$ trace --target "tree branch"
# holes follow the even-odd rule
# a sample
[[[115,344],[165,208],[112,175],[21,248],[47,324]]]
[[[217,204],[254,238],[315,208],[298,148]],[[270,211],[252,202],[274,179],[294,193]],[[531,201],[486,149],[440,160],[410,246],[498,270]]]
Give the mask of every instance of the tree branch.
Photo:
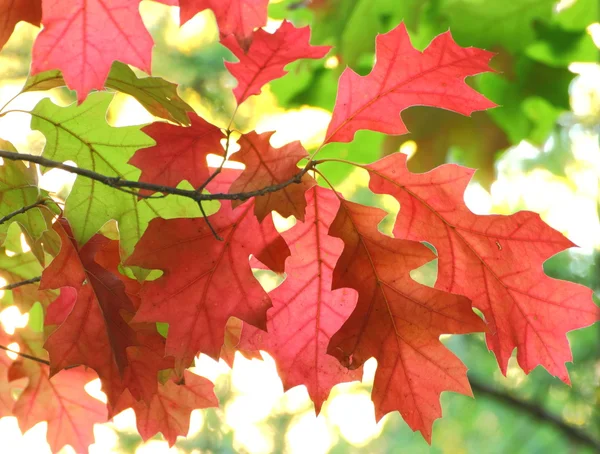
[[[469,378],[471,387],[476,395],[483,395],[513,408],[517,411],[526,413],[533,418],[545,423],[552,425],[563,433],[567,437],[575,443],[588,446],[600,453],[600,441],[594,439],[587,433],[575,427],[568,424],[559,417],[536,405],[530,402],[525,401],[501,391],[470,377]]]
[[[24,353],[19,352],[2,345],[0,345],[0,349],[13,353],[22,357],[28,359],[41,363],[41,364],[50,365],[49,361],[40,358]]]
[[[255,197],[278,191],[292,184],[301,184],[302,176],[314,167],[314,162],[311,161],[293,177],[284,182],[253,191],[229,194],[220,193],[210,194],[204,194],[200,193],[196,190],[189,190],[143,182],[127,180],[117,177],[106,176],[87,169],[75,167],[70,165],[48,159],[35,155],[0,150],[0,157],[15,161],[23,161],[35,163],[42,166],[64,170],[99,182],[115,189],[128,188],[147,190],[189,198],[198,202],[202,201],[221,200],[245,200]]]
[[[0,219],[0,225],[3,224],[8,221],[14,217],[27,211],[37,207],[46,203],[46,200],[42,199],[35,202],[29,205],[23,207],[13,212],[8,214]]]
[[[1,287],[0,286],[0,291],[9,290],[10,290],[26,285],[36,283],[41,281],[41,276],[36,277],[18,282]]]

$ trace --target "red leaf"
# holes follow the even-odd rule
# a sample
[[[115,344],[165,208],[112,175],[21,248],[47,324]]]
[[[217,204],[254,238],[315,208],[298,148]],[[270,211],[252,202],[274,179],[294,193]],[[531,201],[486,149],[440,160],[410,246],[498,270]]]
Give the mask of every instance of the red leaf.
[[[569,383],[568,373],[564,363],[572,359],[566,332],[587,326],[600,319],[600,311],[592,301],[592,291],[584,286],[550,278],[543,273],[543,262],[555,254],[575,245],[561,234],[544,223],[537,214],[524,211],[508,216],[478,216],[469,211],[463,200],[463,193],[474,171],[457,165],[444,165],[424,174],[413,174],[406,168],[406,155],[396,153],[366,167],[371,175],[370,187],[374,192],[390,194],[400,202],[401,208],[394,231],[396,237],[429,242],[438,250],[439,264],[437,288],[469,297],[475,306],[481,310],[490,326],[487,336],[488,347],[493,350],[504,374],[513,349],[517,347],[517,360],[526,374],[538,365],[542,365],[552,374]]]
[[[273,148],[268,141],[274,132],[267,132],[260,134],[253,131],[239,138],[240,150],[231,157],[231,161],[242,162],[246,167],[238,179],[234,181],[230,188],[228,193],[234,193],[254,191],[286,182],[302,171],[297,165],[298,161],[309,156],[298,140],[279,148]],[[300,183],[293,183],[278,191],[255,197],[254,202],[255,206],[254,211],[260,222],[272,211],[276,211],[284,217],[292,215],[303,221],[306,206],[305,191],[317,183],[308,174],[304,174]],[[238,207],[243,201],[232,201],[233,207]]]
[[[145,441],[160,431],[171,446],[176,442],[177,436],[186,436],[189,430],[189,421],[191,412],[196,409],[202,409],[212,407],[218,407],[218,401],[213,390],[214,384],[205,378],[194,374],[186,370],[184,374],[184,383],[177,384],[170,380],[165,384],[159,385],[159,391],[152,399],[149,405],[139,402],[134,404],[129,400],[132,405],[137,417],[137,427],[140,434]]]
[[[251,268],[260,268],[264,266],[269,269],[277,273],[283,273],[285,268],[285,262],[290,253],[289,249],[286,243],[275,229],[271,217],[267,222],[260,223],[261,235],[261,243],[260,252],[253,256],[250,261]],[[207,186],[208,191],[212,193],[228,193],[234,181],[238,179],[242,173],[240,169],[223,168],[216,178],[211,181]],[[255,198],[244,203],[254,206]],[[223,201],[223,203],[231,205],[234,202]]]
[[[289,21],[283,21],[280,27],[272,34],[260,29],[254,32],[252,43],[247,53],[232,36],[220,40],[240,61],[236,63],[225,62],[225,65],[231,74],[238,80],[238,85],[233,92],[239,105],[249,97],[260,93],[263,86],[272,80],[282,77],[288,73],[283,69],[286,65],[302,58],[319,59],[326,55],[331,46],[313,46],[309,45],[310,31],[308,26],[301,28],[295,28]]]
[[[58,69],[62,71],[65,82],[69,88],[76,91],[80,104],[92,89],[102,90],[112,64],[116,60],[136,66],[150,74],[153,40],[144,26],[139,13],[139,0],[113,0],[109,2],[102,0],[44,0],[42,22],[44,27],[35,42],[33,49],[31,75],[48,70]]]
[[[103,382],[104,388],[110,402],[115,402],[121,392],[120,380],[128,363],[126,351],[127,347],[136,345],[135,333],[122,317],[122,311],[132,314],[135,309],[125,292],[125,287],[120,279],[96,263],[93,259],[96,251],[110,240],[97,235],[79,250],[74,239],[70,235],[66,221],[58,220],[53,227],[62,240],[62,246],[59,254],[45,271],[42,276],[41,288],[61,288],[61,294],[49,309],[49,318],[46,323],[62,323],[48,338],[45,345],[50,355],[50,370],[52,375],[68,367],[81,364],[89,366],[97,372]]]
[[[76,452],[87,452],[89,445],[94,442],[93,425],[107,422],[107,413],[106,406],[101,402],[93,398],[84,390],[84,385],[97,378],[96,374],[81,367],[61,371],[50,379],[48,367],[40,363],[25,359],[14,363],[9,371],[10,381],[27,378],[29,382],[14,406],[13,414],[17,417],[21,431],[25,432],[38,423],[44,421],[48,421],[47,440],[53,452],[58,452],[64,446],[68,444],[72,446]]]
[[[193,113],[188,113],[191,123],[191,127],[183,127],[161,122],[153,123],[143,128],[144,132],[157,142],[155,146],[138,150],[128,162],[142,170],[140,181],[146,181],[156,184],[176,187],[183,180],[187,180],[195,187],[199,187],[207,180],[210,175],[206,159],[208,155],[212,153],[222,155],[224,150],[220,143],[225,136],[220,129]],[[149,190],[142,193],[148,194]]]
[[[41,0],[0,0],[0,50],[4,46],[9,39],[17,23],[21,21],[25,21],[31,23],[32,25],[39,26],[42,18],[42,7]]]
[[[145,283],[140,292],[142,303],[134,319],[138,321],[169,323],[166,353],[175,357],[178,370],[188,366],[199,351],[218,359],[224,338],[225,326],[230,316],[234,316],[261,328],[265,328],[265,312],[270,306],[270,299],[253,275],[249,263],[249,254],[256,254],[258,258],[281,255],[280,251],[287,248],[269,218],[261,226],[251,214],[252,204],[247,204],[233,211],[228,204],[222,204],[220,211],[207,219],[224,241],[219,241],[213,235],[204,218],[191,219],[153,220],[126,263],[149,269],[158,269],[165,272],[158,280]]]
[[[342,251],[343,243],[327,234],[339,205],[337,197],[332,191],[316,186],[307,192],[308,208],[305,222],[299,223],[282,235],[294,253],[287,262],[286,270],[287,276],[284,282],[270,293],[273,305],[267,314],[267,333],[247,325],[243,327],[239,349],[264,350],[274,356],[285,390],[305,384],[318,414],[332,387],[336,384],[361,379],[361,369],[349,370],[341,365],[338,360],[326,354],[330,339],[348,317],[357,302],[356,292],[347,289],[331,290],[331,282],[334,266]]]
[[[270,0],[180,0],[179,3],[181,8],[180,17],[182,26],[198,13],[206,9],[211,9],[215,16],[221,36],[234,35],[241,47],[247,50],[250,45],[254,29],[266,25],[267,21],[267,7]]]
[[[464,83],[465,77],[489,71],[488,62],[494,54],[480,49],[459,47],[453,40],[449,31],[437,36],[423,53],[413,48],[403,23],[393,30],[377,37],[376,50],[376,63],[371,73],[363,78],[347,67],[340,78],[337,97],[332,119],[327,130],[325,142],[351,142],[357,130],[366,129],[391,134],[403,134],[408,131],[398,114],[410,106],[421,105],[438,107],[468,115],[475,111],[491,108],[494,104]]]
[[[441,416],[439,397],[442,391],[453,391],[471,395],[465,367],[438,339],[441,334],[466,333],[485,330],[485,325],[473,312],[468,299],[418,284],[410,276],[410,271],[434,259],[433,253],[419,242],[387,237],[377,230],[377,226],[386,214],[381,210],[343,201],[337,215],[330,228],[329,234],[344,240],[344,250],[333,272],[333,289],[347,287],[356,289],[359,294],[357,306],[340,330],[332,337],[328,351],[351,369],[357,368],[371,357],[375,357],[378,363],[372,394],[377,420],[390,411],[398,410],[411,429],[420,431],[429,443],[433,421]]]
[[[123,379],[124,386],[128,389],[135,400],[142,400],[149,404],[158,391],[158,372],[174,368],[174,359],[171,357],[165,357],[165,345],[164,338],[157,333],[154,324],[144,324],[146,329],[144,346],[131,346],[127,348],[128,367],[125,371]]]

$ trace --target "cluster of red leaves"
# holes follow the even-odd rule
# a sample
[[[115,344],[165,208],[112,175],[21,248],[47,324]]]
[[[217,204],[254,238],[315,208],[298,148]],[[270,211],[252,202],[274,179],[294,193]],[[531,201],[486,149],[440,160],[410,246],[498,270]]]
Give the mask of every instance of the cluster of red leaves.
[[[92,442],[92,425],[130,407],[135,409],[139,430],[144,440],[160,431],[170,443],[187,432],[190,410],[218,405],[210,382],[185,370],[199,353],[231,361],[232,346],[252,356],[263,349],[275,358],[285,389],[305,384],[318,412],[334,384],[361,379],[361,365],[372,356],[379,361],[372,393],[377,418],[398,410],[409,425],[430,441],[433,421],[441,415],[439,395],[448,390],[471,395],[465,367],[439,340],[441,334],[484,332],[503,372],[515,346],[519,363],[526,373],[539,365],[569,383],[565,362],[572,359],[565,333],[599,320],[588,288],[546,277],[541,266],[547,258],[574,245],[529,211],[507,216],[476,216],[463,203],[463,193],[473,170],[449,164],[422,175],[408,172],[404,155],[395,154],[367,166],[372,192],[393,195],[402,206],[391,238],[377,230],[385,212],[345,200],[335,189],[322,187],[306,172],[299,182],[246,201],[223,202],[218,212],[206,219],[153,219],[132,255],[121,264],[118,242],[98,235],[83,246],[77,245],[64,218],[53,225],[62,242],[61,251],[43,273],[41,289],[60,289],[60,296],[46,309],[46,340],[18,337],[24,351],[49,360],[49,367],[23,358],[13,363],[0,357],[0,415],[15,414],[24,430],[43,420],[49,421],[48,440],[55,451],[67,443],[82,451]],[[459,47],[447,32],[437,37],[423,53],[414,49],[403,25],[377,38],[377,60],[372,72],[363,78],[347,68],[342,75],[333,115],[323,143],[350,142],[359,128],[399,135],[407,131],[398,113],[413,105],[435,106],[467,115],[494,105],[467,85],[464,78],[486,71],[492,54],[479,49]],[[18,0],[0,2],[0,45],[4,44],[19,19],[45,26],[34,44],[32,73],[60,68],[69,87],[77,91],[79,102],[93,89],[103,89],[112,61],[119,60],[149,72],[153,41],[139,17],[139,0]],[[224,44],[240,61],[226,66],[239,82],[233,93],[238,103],[259,92],[266,83],[285,74],[284,66],[301,58],[322,58],[330,49],[309,45],[309,30],[284,22],[273,35],[259,28],[266,24],[266,0],[161,0],[167,5],[180,5],[182,24],[204,9],[213,9]],[[143,129],[157,144],[137,152],[130,162],[142,170],[142,180],[172,187],[185,180],[203,187],[215,170],[207,167],[206,156],[220,147],[221,129],[190,113],[189,128],[158,122]],[[280,184],[299,174],[298,162],[309,156],[298,141],[277,149],[268,142],[272,134],[250,132],[239,137],[240,150],[230,158],[245,165],[244,171],[224,169],[204,187],[211,193],[238,193]],[[439,256],[439,276],[434,288],[418,284],[409,272],[436,257],[421,241],[433,244]],[[267,294],[252,273],[253,266],[287,274],[282,285]],[[162,271],[160,278],[141,283],[122,274],[122,265]],[[83,385],[98,375],[108,399],[108,409],[84,393]],[[274,226],[271,211],[299,220],[292,228],[280,235]],[[231,316],[244,321],[242,330],[226,331]],[[166,340],[157,332],[156,321],[170,324]],[[14,406],[8,397],[13,386],[24,390]],[[482,310],[484,321],[471,308]]]

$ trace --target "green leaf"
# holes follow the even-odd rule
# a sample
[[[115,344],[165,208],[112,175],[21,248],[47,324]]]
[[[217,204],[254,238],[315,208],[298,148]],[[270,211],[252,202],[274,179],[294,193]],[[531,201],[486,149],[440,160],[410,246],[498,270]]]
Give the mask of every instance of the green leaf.
[[[569,6],[559,12],[556,16],[556,22],[563,28],[567,30],[584,30],[591,24],[598,21],[600,14],[600,3],[596,0],[576,0]]]
[[[30,252],[12,251],[8,256],[6,248],[0,248],[0,277],[8,284],[13,284],[36,277],[41,275],[43,269],[36,257]],[[43,307],[46,307],[53,301],[57,294],[55,290],[38,291],[39,284],[33,283],[16,288],[11,291],[3,291],[4,295],[0,298],[3,308],[12,305],[17,306],[22,313],[29,311],[36,301],[41,303]]]
[[[189,119],[186,113],[194,110],[178,96],[176,85],[158,77],[148,77],[138,78],[130,67],[120,62],[115,62],[106,81],[105,86],[129,95],[133,97],[153,115],[184,125],[189,125]],[[44,90],[64,86],[66,86],[60,71],[54,70],[44,72],[28,78],[21,92]]]
[[[563,67],[568,67],[571,62],[597,62],[600,58],[599,52],[592,39],[591,35],[587,33],[585,29],[581,30],[571,31],[565,30],[559,26],[540,23],[536,25],[538,40],[530,45],[526,49],[526,55],[535,60],[546,64],[550,66]]]
[[[524,0],[508,2],[501,0],[449,0],[442,10],[449,17],[453,36],[460,45],[486,48],[490,50],[497,46],[501,46],[511,52],[517,52],[535,39],[535,33],[532,24],[534,20],[551,20],[555,0]]]
[[[0,167],[0,218],[10,214],[47,196],[45,192],[39,189],[35,165],[27,168],[22,161],[12,161],[6,160]],[[12,222],[18,222],[35,241],[40,238],[43,232],[47,229],[46,222],[39,208],[33,208],[12,218],[0,225],[0,244],[3,244],[6,237],[7,230]],[[0,148],[7,151],[17,152],[11,143],[0,139]]]
[[[44,328],[44,310],[42,305],[38,302],[34,303],[34,304],[29,312],[29,318],[28,325],[33,331],[38,333],[42,333]]]
[[[532,122],[533,126],[529,134],[530,140],[534,143],[541,144],[548,139],[554,129],[561,110],[554,107],[551,103],[540,97],[532,96],[524,100],[522,104],[522,109],[525,114]]]
[[[487,113],[498,125],[502,127],[507,134],[511,143],[515,144],[527,137],[529,130],[529,120],[521,113],[521,102],[523,98],[523,94],[518,85],[504,78],[502,75],[494,73],[481,74],[477,79],[477,89],[481,91],[486,97],[496,103],[501,107],[489,110]]]
[[[105,114],[114,95],[106,93],[93,93],[83,104],[64,107],[57,106],[47,99],[42,100],[31,113],[32,117],[31,127],[43,133],[46,138],[44,157],[59,161],[74,161],[78,166],[104,175],[138,181],[140,170],[126,163],[138,149],[154,145],[154,141],[140,130],[140,126],[114,128],[107,124]],[[135,195],[112,188],[97,181],[78,176],[65,205],[65,216],[70,222],[75,238],[79,244],[84,244],[107,222],[113,219],[118,221],[121,245],[126,255],[130,253],[151,220],[156,217],[199,216],[201,212],[194,201],[171,196],[157,199],[140,199]]]
[[[375,161],[383,156],[383,152],[382,148],[386,135],[370,131],[362,130],[357,132],[353,141],[349,143],[332,143],[327,145],[316,155],[316,159],[333,158],[342,159],[360,163],[370,163]],[[351,173],[354,169],[353,166],[335,162],[319,164],[319,169],[323,171],[327,178],[332,184],[336,185],[344,181]]]

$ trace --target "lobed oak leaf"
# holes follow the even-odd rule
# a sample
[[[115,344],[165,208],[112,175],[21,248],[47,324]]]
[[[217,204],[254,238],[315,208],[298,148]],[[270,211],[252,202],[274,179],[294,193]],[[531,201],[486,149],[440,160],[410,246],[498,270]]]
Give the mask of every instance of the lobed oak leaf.
[[[30,381],[14,406],[13,414],[17,417],[21,431],[25,432],[38,423],[44,421],[48,422],[47,440],[53,452],[59,452],[63,446],[70,444],[77,452],[87,452],[89,445],[94,442],[93,425],[107,422],[107,412],[105,404],[91,397],[84,389],[84,385],[97,378],[96,374],[81,367],[62,371],[51,378],[48,375],[48,367],[28,360],[13,364],[10,371],[10,379],[14,380],[26,377]]]
[[[273,148],[268,141],[274,132],[266,132],[259,135],[254,131],[241,136],[239,140],[240,150],[231,156],[230,160],[243,163],[246,167],[239,177],[231,185],[229,193],[249,192],[284,183],[290,180],[301,171],[296,164],[301,160],[309,156],[298,140],[278,148]],[[254,198],[254,213],[261,223],[271,211],[276,211],[284,217],[294,216],[303,221],[306,205],[305,192],[317,183],[312,177],[305,173],[298,183],[293,183],[280,190],[262,195]],[[239,200],[234,200],[231,205],[235,208],[244,202]]]
[[[136,401],[142,401],[150,405],[153,398],[159,391],[158,376],[159,372],[172,369],[174,366],[174,358],[169,356],[165,357],[165,339],[157,332],[155,324],[144,323],[135,325],[137,338],[141,345],[127,347],[126,352],[128,361],[128,365],[123,376],[123,385],[131,394]]]
[[[427,247],[417,242],[389,237],[379,232],[377,226],[386,213],[378,209],[341,200],[340,208],[329,230],[329,235],[343,239],[344,248],[333,272],[333,289],[348,287],[358,291],[358,303],[350,316],[331,340],[327,351],[350,369],[355,369],[374,356],[378,363],[372,394],[377,421],[390,411],[398,410],[411,428],[420,431],[430,444],[433,421],[441,416],[439,397],[442,391],[453,391],[472,396],[464,364],[439,341],[440,334],[459,334],[485,330],[485,324],[475,315],[467,298],[418,284],[410,276],[410,271],[433,259],[434,255]]]
[[[48,198],[48,193],[38,187],[38,177],[36,168],[32,166],[28,167],[22,161],[6,161],[0,167],[0,218],[11,214],[23,207],[36,203]],[[13,217],[7,221],[0,223],[0,245],[4,244],[9,226],[16,221],[27,233],[33,242],[39,239],[47,229],[47,223],[40,206],[26,211]],[[10,142],[0,139],[0,148],[12,152],[18,152]]]
[[[113,0],[109,2],[102,0],[44,0],[42,20],[44,27],[34,43],[31,70],[32,75],[48,70],[58,69],[62,71],[67,86],[77,92],[78,102],[83,102],[91,90],[103,88],[112,64],[116,60],[135,66],[150,74],[153,41],[142,21],[139,11],[140,0]]]
[[[364,129],[399,135],[408,132],[398,113],[411,106],[422,105],[437,107],[468,115],[475,111],[488,109],[496,105],[464,83],[466,77],[489,71],[488,63],[494,54],[477,48],[462,48],[455,43],[449,32],[438,35],[422,53],[413,47],[404,23],[389,32],[376,37],[376,62],[371,73],[363,78],[347,67],[340,77],[337,96],[332,118],[327,130],[324,143],[352,141],[357,130]]]
[[[193,410],[214,407],[218,407],[219,403],[213,390],[214,386],[212,382],[187,370],[185,370],[180,384],[169,379],[165,384],[160,384],[158,393],[154,395],[150,403],[134,402],[130,395],[124,394],[119,406],[124,409],[131,406],[136,414],[137,428],[143,440],[147,440],[160,431],[171,446],[175,445],[178,436],[186,436],[189,430],[190,415]]]
[[[175,356],[177,371],[188,367],[198,352],[202,352],[217,360],[224,340],[225,327],[229,317],[234,316],[261,328],[265,328],[265,313],[271,304],[270,299],[253,275],[249,263],[250,254],[257,256],[263,263],[269,262],[271,257],[282,257],[281,250],[289,252],[285,243],[276,231],[270,218],[260,225],[251,212],[253,204],[249,203],[234,210],[227,204],[223,204],[219,212],[207,218],[162,220],[154,219],[126,263],[148,269],[161,269],[164,274],[154,281],[144,283],[140,293],[141,305],[134,318],[134,322],[169,322],[169,332],[167,337],[166,354]],[[216,239],[207,222],[208,221],[223,241]],[[282,263],[277,265],[277,269],[284,269]]]
[[[0,0],[0,48],[1,50],[9,39],[17,23],[21,21],[25,21],[31,23],[32,25],[39,26],[42,18],[42,4],[41,0]]]
[[[240,61],[235,63],[226,62],[225,65],[229,71],[238,81],[238,85],[233,91],[238,104],[240,104],[249,97],[260,93],[263,86],[272,80],[282,77],[288,73],[284,68],[288,64],[303,58],[319,59],[325,56],[331,48],[330,46],[311,46],[309,42],[310,34],[310,27],[297,28],[287,21],[283,21],[279,28],[272,34],[260,29],[254,32],[251,46],[246,52],[233,36],[224,37],[221,41]]]
[[[71,160],[79,166],[107,176],[136,181],[140,173],[139,169],[126,163],[136,151],[154,145],[152,139],[141,131],[139,126],[113,128],[106,123],[106,112],[114,95],[109,93],[93,93],[83,104],[60,107],[45,99],[38,103],[32,113],[31,127],[42,132],[46,138],[43,156],[60,162]],[[118,221],[120,244],[123,256],[130,254],[152,218],[159,216],[165,218],[199,216],[201,211],[193,200],[174,196],[162,198],[139,198],[136,193],[116,189],[96,181],[77,176],[65,204],[65,215],[79,244],[85,244],[108,221],[114,219]]]
[[[158,390],[158,375],[160,371],[172,369],[174,365],[174,358],[165,356],[165,339],[157,332],[155,324],[129,322],[137,306],[137,295],[141,284],[120,274],[117,268],[120,260],[118,242],[97,236],[78,251],[67,246],[55,259],[56,267],[43,275],[43,284],[60,287],[60,296],[49,306],[45,320],[46,325],[59,326],[49,337],[45,347],[52,353],[63,353],[66,348],[72,363],[64,367],[69,367],[79,361],[98,371],[104,390],[107,395],[110,415],[115,414],[118,399],[126,389],[136,401],[141,400],[149,403]],[[82,276],[92,284],[94,295],[106,323],[105,332],[98,328],[100,318],[95,304],[82,299],[89,294],[76,287],[76,283]],[[75,325],[81,318],[80,312],[85,308],[90,312],[79,330]],[[94,358],[84,363],[81,358],[87,353],[91,355],[92,348],[98,348]],[[108,291],[96,291],[104,285]],[[125,304],[119,303],[125,298],[131,299]],[[71,337],[69,329],[75,331]],[[95,334],[97,339],[89,339]]]
[[[157,143],[153,146],[138,150],[128,162],[142,170],[141,180],[163,185],[176,187],[183,180],[187,180],[195,187],[200,187],[210,176],[207,160],[209,154],[223,154],[223,148],[219,142],[226,137],[219,128],[209,123],[194,113],[189,113],[190,127],[183,127],[157,121],[141,129]],[[148,194],[149,190],[141,193]]]
[[[516,346],[518,364],[527,374],[538,365],[542,365],[552,374],[569,384],[569,375],[564,363],[573,359],[565,333],[590,325],[600,319],[600,309],[592,302],[592,290],[582,285],[550,278],[543,271],[543,262],[557,253],[575,245],[542,221],[538,214],[524,211],[508,216],[493,215],[483,216],[473,214],[463,202],[464,191],[475,170],[456,165],[444,165],[422,175],[408,172],[405,155],[396,153],[366,167],[371,176],[370,187],[374,192],[390,194],[400,202],[401,208],[394,230],[394,235],[401,238],[428,242],[434,245],[439,254],[437,288],[469,297],[475,306],[482,311],[489,326],[486,336],[489,349],[494,351],[502,371],[505,375],[509,359]]]
[[[59,452],[63,446],[69,444],[78,452],[87,452],[88,446],[94,442],[93,425],[107,422],[107,410],[105,404],[89,395],[84,388],[86,384],[97,378],[96,374],[81,367],[63,370],[51,377],[49,375],[49,366],[29,359],[19,359],[12,364],[8,373],[8,380],[13,384],[16,380],[20,384],[27,382],[13,407],[13,415],[17,418],[21,431],[25,432],[40,422],[48,422],[47,437],[52,452]],[[28,330],[21,330],[17,338],[22,352],[44,359],[48,356],[41,347],[42,335]]]
[[[81,248],[77,247],[65,220],[61,219],[54,224],[54,229],[62,239],[62,246],[59,254],[43,272],[40,289],[61,288],[61,294],[50,306],[47,324],[61,323],[48,338],[44,346],[50,355],[50,375],[56,375],[60,370],[81,364],[92,368],[98,373],[110,403],[114,403],[122,391],[121,379],[128,363],[126,349],[137,344],[134,332],[122,316],[122,312],[133,314],[135,308],[125,292],[125,287],[119,278],[97,264],[94,260],[95,252],[109,240],[100,236],[96,236]]]
[[[307,212],[305,221],[296,223],[292,229],[285,231],[282,235],[292,250],[292,255],[286,263],[286,278],[282,284],[269,293],[273,306],[267,313],[267,333],[244,324],[238,348],[242,350],[265,350],[275,359],[280,377],[286,390],[299,385],[305,385],[318,413],[335,384],[361,379],[362,372],[360,368],[349,370],[336,359],[327,354],[327,347],[332,336],[349,316],[358,300],[355,292],[346,288],[332,290],[331,285],[334,266],[342,251],[343,245],[341,241],[328,235],[328,231],[339,207],[338,198],[332,191],[315,185],[307,193]]]
[[[177,94],[177,85],[159,77],[137,77],[133,70],[127,65],[115,60],[104,84],[107,87],[132,96],[149,112],[153,115],[162,118],[187,126],[190,122],[187,113],[194,110]],[[60,70],[50,70],[33,75],[29,75],[21,91],[26,92],[46,90],[66,85]]]
[[[252,41],[252,34],[254,29],[266,25],[267,21],[267,7],[270,0],[179,0],[181,25],[183,25],[198,13],[206,9],[211,9],[215,16],[221,37],[232,35],[236,38],[240,46],[247,51]]]
[[[274,229],[274,225],[271,218],[260,224],[262,243],[258,253],[252,256],[250,260],[251,268],[265,268],[278,273],[283,273],[285,269],[285,262],[290,253],[288,246],[279,233]],[[210,181],[206,188],[209,192],[214,194],[219,193],[225,194],[229,192],[232,185],[241,175],[243,171],[238,169],[228,168],[223,168],[214,179]],[[249,206],[254,206],[256,198],[252,198],[244,203]],[[226,204],[232,205],[234,201],[229,202],[223,201]]]

